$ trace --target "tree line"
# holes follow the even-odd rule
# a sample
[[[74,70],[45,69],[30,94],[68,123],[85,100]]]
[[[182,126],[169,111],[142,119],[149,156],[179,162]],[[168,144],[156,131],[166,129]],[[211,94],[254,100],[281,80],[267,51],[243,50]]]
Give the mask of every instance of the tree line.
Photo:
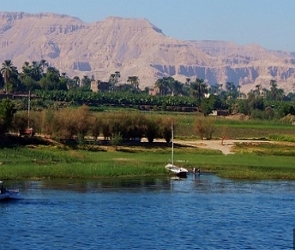
[[[13,64],[11,60],[5,60],[2,64],[0,78],[0,85],[4,90],[5,93],[33,93],[35,97],[40,97],[35,103],[40,107],[47,108],[53,106],[52,102],[64,102],[68,104],[81,105],[85,104],[89,106],[111,105],[115,105],[123,107],[134,106],[140,109],[152,110],[191,111],[199,111],[206,115],[210,114],[214,110],[222,109],[226,110],[230,113],[242,113],[250,116],[254,118],[269,119],[278,118],[288,114],[295,114],[294,104],[295,94],[291,93],[285,94],[283,89],[279,88],[276,81],[271,80],[268,88],[261,89],[261,85],[257,85],[247,95],[240,92],[240,86],[232,82],[227,82],[224,84],[214,84],[210,85],[204,80],[196,77],[195,79],[187,78],[185,83],[180,82],[171,77],[163,77],[154,82],[155,96],[149,95],[149,87],[142,90],[139,87],[140,79],[136,76],[128,76],[126,83],[119,84],[119,80],[121,76],[119,71],[110,74],[109,81],[105,82],[96,81],[102,87],[98,93],[91,92],[91,81],[95,81],[94,77],[85,76],[81,79],[77,76],[71,78],[54,67],[49,65],[46,60],[28,62],[24,63],[20,72]],[[18,105],[19,108],[26,108],[25,101],[23,101],[23,105]]]
[[[29,113],[23,112],[17,112],[12,101],[8,99],[5,99],[0,102],[0,135],[7,133],[18,133],[25,130],[28,126],[28,118],[30,126],[34,128],[34,132],[64,142],[68,140],[73,139],[81,143],[85,142],[87,137],[96,142],[101,135],[104,140],[110,140],[116,137],[123,141],[140,141],[144,136],[151,143],[157,138],[163,138],[169,143],[171,139],[171,124],[175,123],[172,118],[154,114],[148,114],[140,112],[127,112],[103,113],[92,112],[87,105],[83,105],[75,109],[71,108],[66,108],[57,110],[49,109]]]

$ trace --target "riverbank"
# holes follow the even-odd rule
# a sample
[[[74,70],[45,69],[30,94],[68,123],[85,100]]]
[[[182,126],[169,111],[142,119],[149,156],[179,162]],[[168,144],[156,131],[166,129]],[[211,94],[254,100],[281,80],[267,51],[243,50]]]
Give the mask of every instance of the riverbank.
[[[61,144],[12,146],[12,147],[0,149],[0,179],[6,180],[27,179],[92,178],[112,178],[136,176],[161,176],[168,175],[163,166],[170,162],[171,148],[169,144],[157,141],[153,143],[147,143],[143,142],[132,145],[120,145],[115,147],[110,145],[90,145],[78,146],[73,149]],[[284,179],[295,180],[295,168],[293,164],[295,159],[294,144],[290,143],[278,143],[266,141],[248,140],[225,140],[222,145],[221,140],[199,141],[175,140],[174,154],[175,164],[185,167],[191,171],[194,167],[199,168],[205,173],[210,172],[222,177],[234,179],[253,179],[257,180],[274,179]]]

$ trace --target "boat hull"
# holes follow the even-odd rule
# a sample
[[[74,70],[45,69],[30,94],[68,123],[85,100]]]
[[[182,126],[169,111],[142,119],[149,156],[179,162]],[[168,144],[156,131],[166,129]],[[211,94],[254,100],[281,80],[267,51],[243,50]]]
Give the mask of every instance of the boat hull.
[[[20,195],[18,191],[7,191],[7,192],[0,194],[0,201],[15,200],[19,200],[23,199]]]
[[[181,178],[187,178],[187,172],[180,172],[175,175]]]
[[[176,166],[172,164],[167,164],[165,167],[166,169],[175,175],[181,178],[186,178],[187,176],[188,170],[184,168]]]
[[[0,200],[5,200],[9,199],[9,194],[7,193],[3,194],[0,194]]]

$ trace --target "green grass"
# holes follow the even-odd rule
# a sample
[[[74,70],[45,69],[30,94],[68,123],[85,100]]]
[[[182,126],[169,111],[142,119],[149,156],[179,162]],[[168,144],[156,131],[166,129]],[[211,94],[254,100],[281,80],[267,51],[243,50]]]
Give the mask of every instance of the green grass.
[[[152,147],[142,146],[126,147],[120,146],[116,152],[112,147],[102,149],[99,145],[97,148],[89,147],[90,150],[78,150],[64,149],[54,146],[20,147],[4,148],[0,149],[0,179],[8,180],[25,179],[31,179],[90,178],[105,178],[135,176],[155,176],[168,175],[164,167],[170,160],[170,147],[166,145]],[[180,166],[184,166],[190,170],[194,167],[200,168],[204,172],[211,172],[223,177],[237,179],[286,179],[295,180],[295,168],[294,164],[295,158],[295,154],[293,149],[294,145],[282,145],[246,143],[237,145],[236,149],[236,154],[224,155],[220,152],[215,150],[207,150],[188,147],[175,146],[175,163]]]
[[[85,150],[77,149],[73,150],[57,143],[56,146],[50,146],[36,139],[31,142],[23,139],[19,141],[13,141],[8,148],[6,142],[0,141],[0,163],[0,179],[32,179],[55,178],[106,178],[128,176],[147,176],[166,175],[164,167],[170,160],[170,147],[165,144],[142,144],[134,146],[119,146],[117,151],[110,147],[92,145],[84,146]],[[224,155],[218,151],[200,149],[175,145],[175,161],[177,165],[186,167],[190,170],[194,167],[200,168],[205,172],[212,172],[222,177],[238,179],[290,179],[295,180],[295,143],[295,131],[294,126],[277,121],[262,121],[258,120],[244,121],[229,120],[224,118],[213,117],[215,130],[212,138],[220,138],[225,126],[227,131],[226,138],[240,138],[245,139],[254,138],[288,142],[288,144],[271,144],[245,143],[237,145],[235,149],[236,153],[232,155]],[[169,113],[162,116],[173,116],[177,124],[175,136],[177,138],[194,140],[198,138],[194,130],[194,120],[197,116],[193,113]]]
[[[264,120],[251,120],[245,121],[228,119],[224,117],[209,117],[209,119],[212,119],[214,128],[213,138],[221,138],[224,133],[224,128],[226,128],[226,134],[227,138],[237,139],[240,138],[244,139],[251,138],[267,138],[271,135],[284,135],[288,137],[295,137],[295,130],[293,125],[276,120],[272,121]],[[194,129],[194,124],[196,115],[186,113],[181,115],[179,114],[172,115],[175,120],[177,125],[175,133],[176,138],[199,138]]]

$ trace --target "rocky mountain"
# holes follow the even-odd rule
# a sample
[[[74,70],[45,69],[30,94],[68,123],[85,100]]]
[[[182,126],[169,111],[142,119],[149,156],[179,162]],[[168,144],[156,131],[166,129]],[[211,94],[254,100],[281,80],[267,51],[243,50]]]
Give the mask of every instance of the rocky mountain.
[[[140,87],[153,86],[156,80],[164,76],[171,76],[183,82],[189,77],[193,80],[197,77],[207,80],[209,84],[222,83],[229,81],[240,85],[245,92],[259,84],[263,87],[268,87],[271,79],[277,80],[278,86],[284,88],[287,92],[293,90],[295,81],[295,53],[288,52],[267,50],[258,45],[241,46],[231,42],[221,41],[183,41],[167,36],[158,28],[145,19],[137,19],[114,17],[110,17],[95,23],[86,23],[74,17],[49,13],[31,14],[20,12],[0,12],[0,62],[10,58],[19,71],[25,61],[31,62],[44,59],[62,72],[66,72],[69,77],[86,75],[90,77],[93,75],[96,80],[108,80],[110,75],[116,71],[121,73],[120,82],[126,82],[129,76],[138,76],[140,80]]]

